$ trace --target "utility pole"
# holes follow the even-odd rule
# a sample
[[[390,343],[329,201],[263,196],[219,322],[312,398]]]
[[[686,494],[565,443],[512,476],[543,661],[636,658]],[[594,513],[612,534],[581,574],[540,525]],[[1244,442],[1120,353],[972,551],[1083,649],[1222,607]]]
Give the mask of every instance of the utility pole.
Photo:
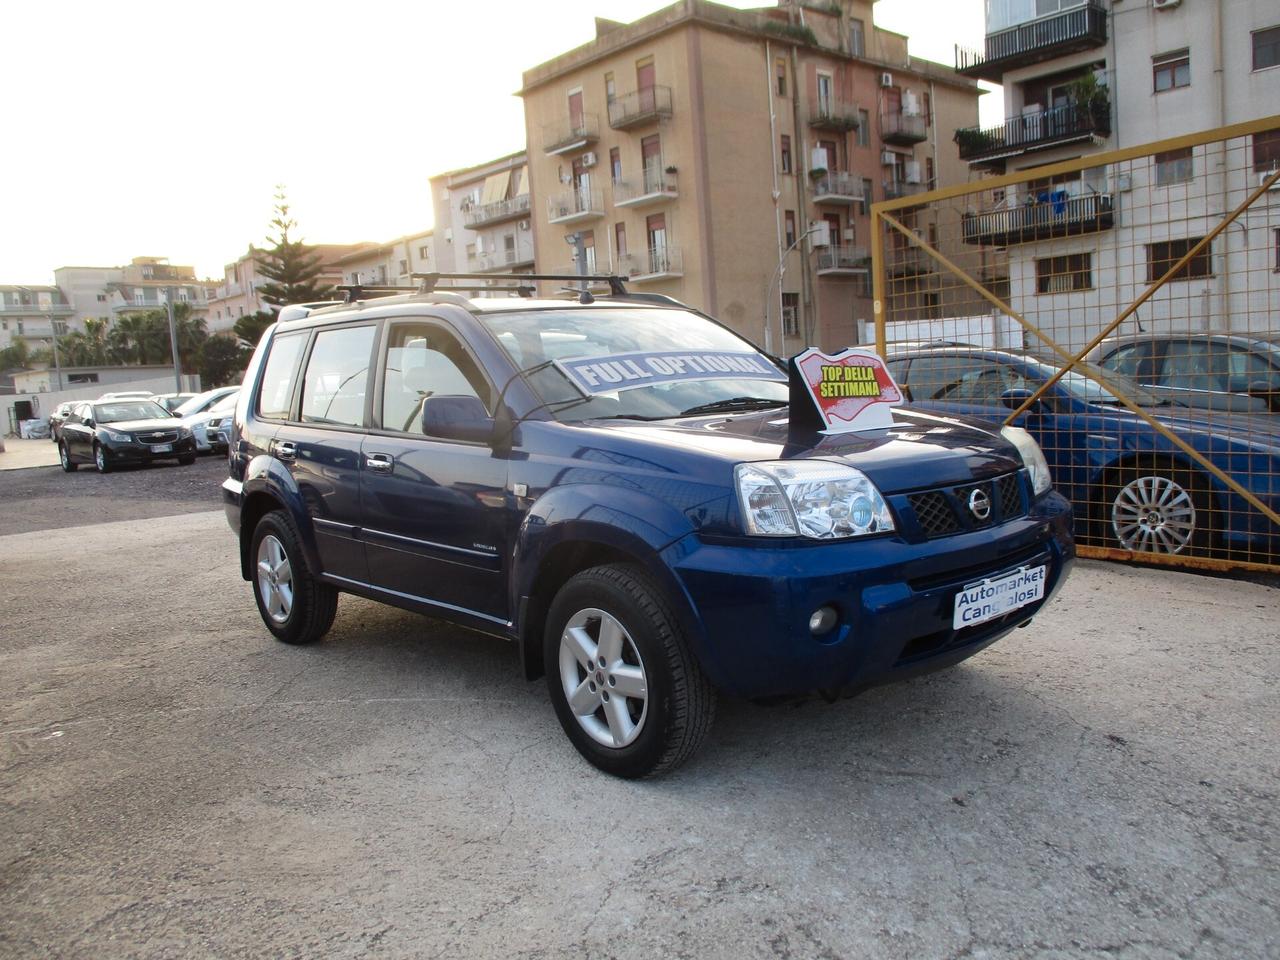
[[[176,325],[173,302],[174,292],[174,287],[166,287],[166,299],[169,333],[171,344],[171,349],[175,378],[175,392],[182,393],[181,370],[177,338]]]
[[[60,360],[57,341],[58,337],[57,321],[51,319],[51,339],[57,386],[58,391],[63,390],[63,380],[60,367]]]

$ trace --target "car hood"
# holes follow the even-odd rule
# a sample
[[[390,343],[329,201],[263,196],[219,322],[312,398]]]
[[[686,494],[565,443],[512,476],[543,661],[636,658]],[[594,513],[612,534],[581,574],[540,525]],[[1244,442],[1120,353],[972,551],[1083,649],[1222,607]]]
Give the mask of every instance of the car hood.
[[[181,425],[180,421],[172,418],[166,419],[151,419],[115,422],[98,424],[102,428],[124,433],[134,433],[154,431],[173,431],[178,429]]]
[[[1023,465],[1015,447],[1001,436],[998,427],[967,418],[944,416],[900,407],[893,410],[893,427],[832,435],[812,434],[793,436],[785,408],[743,414],[640,423],[626,420],[582,422],[612,435],[659,445],[672,451],[730,464],[781,459],[824,459],[844,462],[866,473],[881,490],[889,492],[968,482],[1020,469]]]

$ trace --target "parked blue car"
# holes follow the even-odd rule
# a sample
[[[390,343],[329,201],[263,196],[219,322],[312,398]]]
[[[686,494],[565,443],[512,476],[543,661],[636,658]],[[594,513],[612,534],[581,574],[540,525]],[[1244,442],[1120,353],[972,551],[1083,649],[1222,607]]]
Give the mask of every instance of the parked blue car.
[[[288,643],[314,642],[331,627],[340,591],[378,600],[514,641],[527,677],[544,675],[563,730],[589,762],[618,776],[639,777],[669,769],[690,756],[709,729],[717,690],[748,698],[845,693],[958,663],[1032,618],[1061,586],[1074,557],[1070,505],[1050,488],[1048,470],[1026,432],[898,409],[892,428],[830,436],[790,429],[784,368],[724,326],[669,299],[616,291],[614,295],[572,300],[470,299],[443,290],[286,311],[261,341],[246,374],[233,426],[225,498],[228,521],[239,537],[241,566],[269,632]],[[637,387],[635,356],[676,352],[687,375]],[[617,384],[616,390],[584,396],[555,361],[600,357],[578,374]]]
[[[1074,502],[1079,543],[1150,553],[1210,555],[1269,563],[1280,557],[1280,529],[1264,514],[1143,418],[1125,408],[1108,388],[1081,373],[1069,370],[1034,407],[1016,421],[1037,439],[1050,466],[1056,488]],[[1060,368],[1052,363],[1022,354],[975,348],[936,347],[889,355],[889,366],[915,408],[1000,422]],[[1093,369],[1094,375],[1114,385],[1174,434],[1274,510],[1280,510],[1280,419],[1269,413],[1251,415],[1185,407],[1149,393],[1118,373]]]

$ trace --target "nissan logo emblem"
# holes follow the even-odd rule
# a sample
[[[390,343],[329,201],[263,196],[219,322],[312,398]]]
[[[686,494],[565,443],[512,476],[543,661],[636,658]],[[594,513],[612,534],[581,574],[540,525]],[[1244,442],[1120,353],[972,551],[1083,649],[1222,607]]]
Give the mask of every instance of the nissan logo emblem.
[[[979,520],[985,520],[989,518],[991,513],[991,501],[987,494],[980,488],[975,488],[970,494],[968,498],[968,506],[973,516]]]

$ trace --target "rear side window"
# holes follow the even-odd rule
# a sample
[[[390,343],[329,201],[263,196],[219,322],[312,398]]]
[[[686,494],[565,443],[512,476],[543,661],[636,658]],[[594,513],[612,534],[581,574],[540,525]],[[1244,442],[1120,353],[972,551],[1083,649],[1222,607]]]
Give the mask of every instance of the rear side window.
[[[317,334],[304,377],[300,419],[304,422],[358,427],[363,425],[367,384],[375,330],[372,325],[324,330]]]
[[[274,338],[263,375],[258,398],[258,415],[267,419],[283,420],[288,418],[300,354],[306,338],[304,333],[295,333]]]

